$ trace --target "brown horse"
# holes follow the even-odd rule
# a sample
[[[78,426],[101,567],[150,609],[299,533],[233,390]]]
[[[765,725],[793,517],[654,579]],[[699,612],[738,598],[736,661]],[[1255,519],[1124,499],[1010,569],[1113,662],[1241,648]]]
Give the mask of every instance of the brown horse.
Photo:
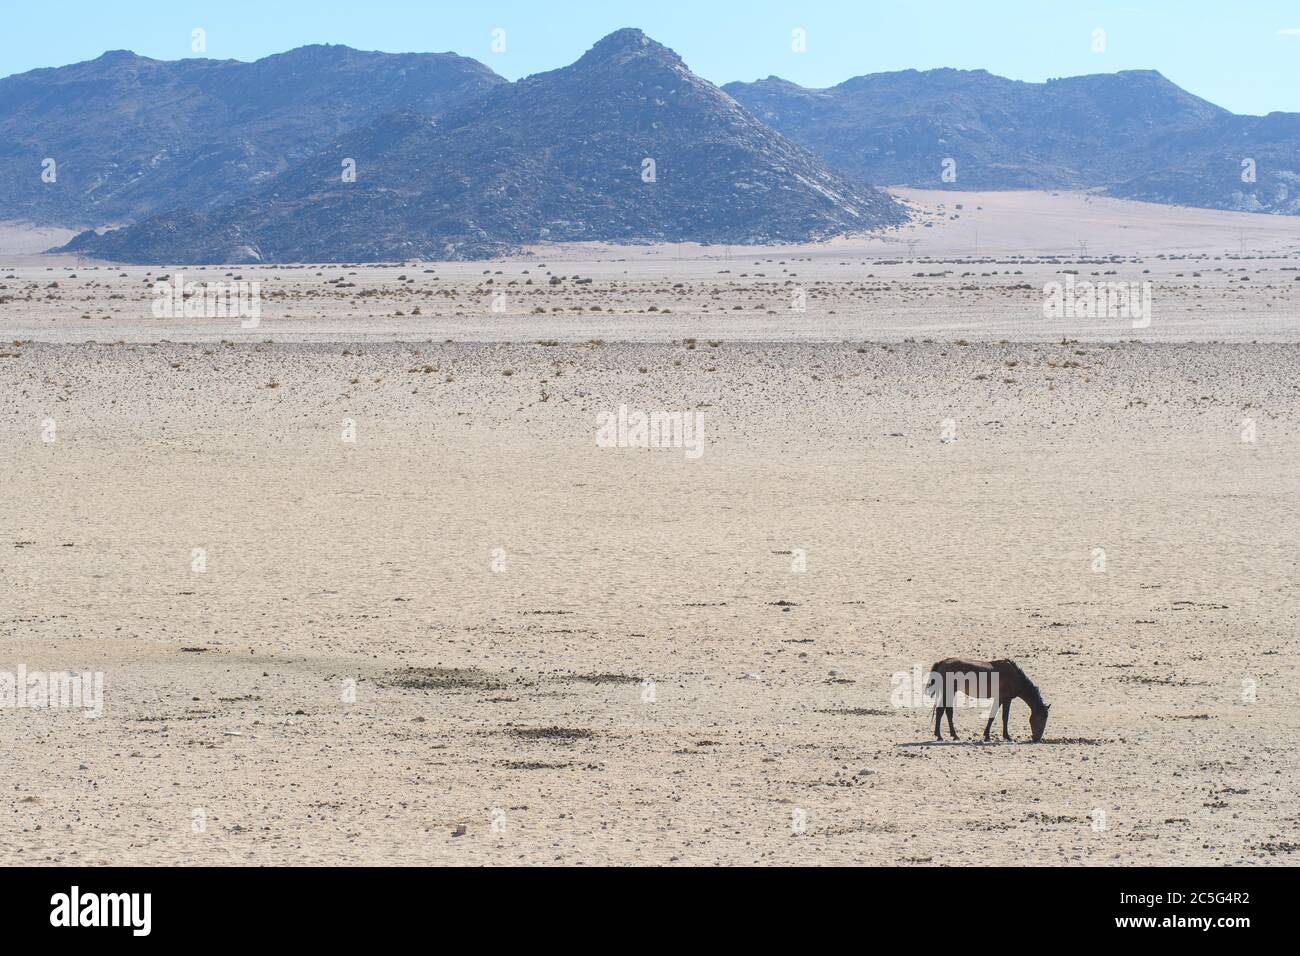
[[[1044,703],[1039,690],[1016,663],[1009,660],[984,661],[958,658],[948,658],[933,664],[927,690],[936,701],[934,730],[936,739],[941,740],[941,718],[946,714],[951,737],[957,739],[953,721],[953,699],[958,690],[971,698],[995,699],[1002,709],[1002,734],[1004,739],[1011,740],[1007,726],[1011,702],[1018,697],[1030,706],[1030,725],[1033,741],[1039,741],[1045,729],[1050,705]],[[983,738],[989,741],[994,713],[990,713]]]

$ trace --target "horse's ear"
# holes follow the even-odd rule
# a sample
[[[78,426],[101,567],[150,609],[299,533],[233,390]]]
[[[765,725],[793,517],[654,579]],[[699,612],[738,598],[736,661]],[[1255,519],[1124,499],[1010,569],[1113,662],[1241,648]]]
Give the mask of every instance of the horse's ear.
[[[1045,704],[1045,709],[1046,711],[1050,711],[1051,704]]]

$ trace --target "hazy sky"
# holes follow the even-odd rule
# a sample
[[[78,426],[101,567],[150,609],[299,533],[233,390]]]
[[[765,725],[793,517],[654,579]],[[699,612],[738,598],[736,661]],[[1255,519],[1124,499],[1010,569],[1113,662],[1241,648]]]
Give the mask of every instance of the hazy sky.
[[[1022,80],[1142,68],[1156,69],[1187,90],[1237,112],[1300,111],[1300,1],[1169,0],[1098,3],[1057,0],[744,0],[664,0],[569,2],[562,0],[423,0],[224,0],[220,2],[68,0],[59,3],[6,0],[0,37],[0,76],[93,58],[108,49],[127,49],[162,60],[192,56],[192,30],[204,29],[208,57],[249,60],[309,43],[327,42],[388,51],[452,51],[479,59],[509,79],[569,64],[601,36],[622,26],[636,26],[677,51],[694,71],[718,84],[775,74],[809,86],[827,86],[862,73],[911,68],[978,68]],[[792,30],[806,30],[807,52],[792,51]],[[492,30],[505,29],[505,52],[492,52]],[[1105,30],[1104,52],[1094,52],[1094,30]]]

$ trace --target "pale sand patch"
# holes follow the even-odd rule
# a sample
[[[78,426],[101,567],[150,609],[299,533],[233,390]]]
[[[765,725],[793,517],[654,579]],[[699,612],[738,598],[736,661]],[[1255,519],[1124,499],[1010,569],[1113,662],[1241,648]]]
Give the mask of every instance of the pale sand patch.
[[[104,670],[108,713],[98,722],[65,712],[3,711],[13,777],[4,863],[313,862],[1243,863],[1293,863],[1297,820],[1296,542],[1300,528],[1297,345],[697,345],[8,346],[0,367],[6,493],[0,500],[4,667]],[[1047,745],[971,746],[980,718],[959,711],[960,745],[929,746],[928,712],[891,706],[890,675],[950,654],[1015,657],[1054,703]],[[619,406],[704,412],[709,443],[703,455],[595,447],[595,412]],[[1026,710],[1016,704],[1012,733],[1027,737]],[[807,550],[807,572],[792,572],[792,549]],[[206,549],[207,571],[192,572],[193,548]],[[1241,441],[1244,418],[1256,421],[1256,442]],[[1095,547],[1106,549],[1106,572],[1093,573]],[[939,441],[947,417],[958,440]]]
[[[1266,256],[1295,254],[1300,248],[1300,217],[1222,211],[1115,199],[1086,193],[1029,191],[969,192],[925,190],[897,187],[889,190],[921,214],[898,233],[901,240],[917,239],[917,255],[1079,255],[1082,240],[1090,257],[1131,256],[1146,258],[1203,254]]]
[[[1171,255],[1217,255],[1286,256],[1300,251],[1300,217],[1233,212],[1132,201],[1069,191],[956,191],[892,187],[886,191],[904,202],[915,215],[913,222],[869,235],[842,237],[810,245],[740,246],[703,246],[693,243],[620,246],[598,243],[537,246],[531,252],[560,261],[625,260],[634,264],[658,263],[661,267],[708,258],[754,258],[808,256],[815,262],[844,256],[877,258],[914,253],[918,258],[1033,255],[1077,256],[1082,239],[1091,257],[1119,256],[1149,258]]]
[[[21,263],[28,266],[56,264],[60,265],[75,263],[77,259],[76,255],[47,253],[47,250],[63,245],[76,235],[76,230],[57,227],[37,226],[27,223],[0,221],[0,263]]]

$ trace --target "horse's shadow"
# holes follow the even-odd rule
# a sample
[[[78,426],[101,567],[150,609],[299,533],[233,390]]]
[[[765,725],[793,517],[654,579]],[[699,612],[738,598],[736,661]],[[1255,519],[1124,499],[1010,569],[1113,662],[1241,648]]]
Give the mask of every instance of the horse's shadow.
[[[957,747],[997,747],[1014,745],[1016,741],[985,741],[981,739],[975,740],[962,740],[938,740],[898,743],[894,746],[901,748]]]

